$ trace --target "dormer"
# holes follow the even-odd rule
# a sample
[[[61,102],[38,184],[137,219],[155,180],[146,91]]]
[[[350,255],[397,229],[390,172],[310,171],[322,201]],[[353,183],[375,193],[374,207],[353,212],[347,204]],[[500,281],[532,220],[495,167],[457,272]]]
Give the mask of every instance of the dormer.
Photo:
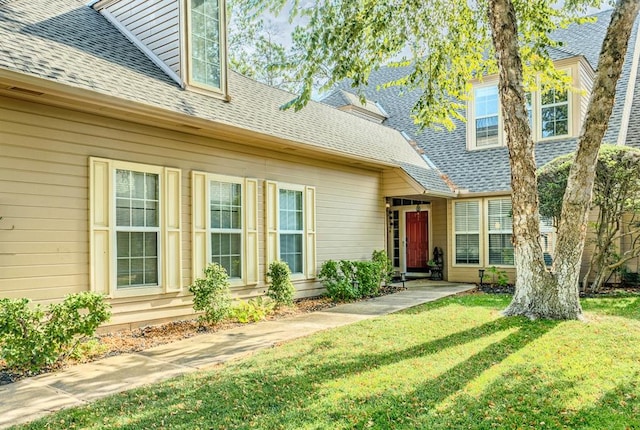
[[[343,90],[337,89],[329,94],[320,101],[324,103],[333,106],[339,110],[341,110],[376,123],[381,123],[386,119],[390,117],[378,103],[367,99],[362,103],[358,96]]]
[[[561,92],[551,89],[547,90],[538,82],[539,90],[526,94],[528,116],[534,142],[539,143],[543,142],[564,141],[577,138],[587,110],[595,72],[584,56],[570,56],[555,61],[556,68],[571,79],[574,90]],[[477,150],[505,146],[504,128],[498,93],[498,75],[492,75],[471,82],[471,91],[467,105],[467,150]]]
[[[225,0],[99,0],[92,6],[117,28],[170,77],[185,89],[201,92],[223,98],[227,98],[226,71],[226,33]]]

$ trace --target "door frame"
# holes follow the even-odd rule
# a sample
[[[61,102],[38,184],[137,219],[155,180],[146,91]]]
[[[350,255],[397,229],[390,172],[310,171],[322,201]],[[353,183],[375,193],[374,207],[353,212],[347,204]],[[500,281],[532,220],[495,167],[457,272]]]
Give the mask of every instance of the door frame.
[[[426,272],[411,272],[407,273],[406,257],[407,251],[406,213],[411,212],[416,212],[416,206],[398,206],[396,207],[391,207],[390,210],[399,210],[400,249],[400,271],[408,274],[409,275],[413,274],[420,275],[428,273]],[[432,218],[431,203],[420,204],[421,208],[420,212],[428,212],[427,223],[429,247],[427,255],[428,259],[432,258]]]

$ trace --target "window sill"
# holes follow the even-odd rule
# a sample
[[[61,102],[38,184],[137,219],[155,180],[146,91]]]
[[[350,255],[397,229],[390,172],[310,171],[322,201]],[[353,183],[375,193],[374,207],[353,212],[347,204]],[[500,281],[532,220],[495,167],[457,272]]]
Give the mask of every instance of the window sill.
[[[165,290],[162,286],[144,287],[116,287],[111,294],[112,298],[123,298],[164,294]]]

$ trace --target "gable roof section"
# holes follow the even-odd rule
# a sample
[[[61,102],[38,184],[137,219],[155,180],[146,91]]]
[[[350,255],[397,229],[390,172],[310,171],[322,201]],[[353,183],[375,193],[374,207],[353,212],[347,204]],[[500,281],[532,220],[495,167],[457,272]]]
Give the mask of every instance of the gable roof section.
[[[369,79],[369,86],[363,89],[365,97],[377,100],[390,117],[383,123],[407,134],[425,151],[425,155],[463,192],[484,193],[510,192],[510,172],[507,147],[468,151],[466,145],[466,123],[455,120],[456,129],[451,132],[429,129],[419,130],[411,117],[412,109],[419,97],[419,91],[405,91],[398,87],[391,87],[381,90],[382,84],[398,79],[410,72],[410,66],[402,67],[383,67],[372,73]],[[566,29],[558,30],[552,34],[552,38],[562,42],[562,46],[548,49],[553,60],[583,56],[595,70],[599,53],[610,19],[612,10],[596,13],[597,22],[580,25],[573,24]],[[624,67],[616,90],[616,100],[604,141],[614,143],[625,129],[625,119],[629,109],[625,109],[625,101],[628,91],[635,89],[634,82],[629,88],[629,80],[636,75],[632,72],[633,57],[640,51],[636,46],[638,34],[638,22],[636,22],[630,41]],[[543,142],[536,145],[536,165],[541,166],[556,157],[576,150],[576,139]],[[640,145],[640,122],[631,120],[628,139]],[[636,91],[631,93],[635,100],[630,118],[640,118],[640,94]],[[354,92],[348,81],[342,81],[337,88]],[[635,84],[640,85],[640,80]]]
[[[97,12],[76,0],[15,0],[0,7],[0,74],[3,69],[40,78],[70,87],[115,97],[142,106],[146,106],[289,141],[320,152],[338,154],[345,158],[364,159],[376,164],[391,166],[411,166],[433,180],[428,182],[444,192],[452,194],[437,172],[430,168],[399,132],[315,102],[296,113],[292,110],[280,111],[280,107],[293,97],[290,93],[272,88],[234,73],[229,74],[230,103],[200,93],[183,90]]]

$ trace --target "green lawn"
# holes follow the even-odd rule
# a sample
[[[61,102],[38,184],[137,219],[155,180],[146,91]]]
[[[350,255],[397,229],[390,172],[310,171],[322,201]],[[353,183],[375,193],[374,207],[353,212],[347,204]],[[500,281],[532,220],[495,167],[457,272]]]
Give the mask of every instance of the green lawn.
[[[229,428],[288,429],[391,428],[422,429],[547,428],[640,429],[640,296],[584,300],[583,306],[591,322],[533,322],[519,318],[501,318],[499,312],[510,301],[507,296],[471,295],[451,298],[396,314],[329,331],[265,351],[243,360],[153,386],[135,390],[96,402],[87,407],[62,411],[23,428],[225,429]]]

